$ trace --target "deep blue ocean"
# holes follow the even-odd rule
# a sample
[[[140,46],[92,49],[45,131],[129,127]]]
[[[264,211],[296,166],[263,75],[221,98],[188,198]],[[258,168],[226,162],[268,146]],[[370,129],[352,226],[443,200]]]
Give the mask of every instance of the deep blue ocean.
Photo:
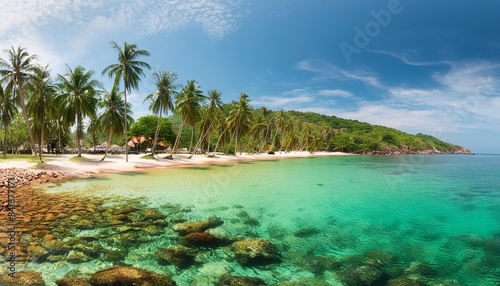
[[[129,250],[124,263],[171,275],[178,285],[212,285],[213,276],[225,273],[263,278],[269,285],[283,285],[288,281],[308,281],[309,285],[345,285],[345,270],[366,265],[383,267],[385,275],[410,279],[426,285],[500,285],[500,155],[410,155],[405,156],[342,156],[276,160],[182,168],[157,169],[136,173],[111,174],[93,178],[75,180],[45,187],[48,193],[69,192],[80,195],[110,197],[110,206],[122,197],[136,198],[149,207],[154,207],[169,216],[173,205],[190,210],[178,215],[189,221],[203,220],[213,216],[220,217],[225,223],[213,231],[228,237],[254,238],[263,237],[275,244],[283,257],[281,263],[265,267],[242,267],[232,259],[230,251],[222,247],[203,253],[197,258],[200,263],[181,270],[169,265],[159,265],[154,255],[157,249],[173,246],[175,234],[167,227],[167,232],[151,241],[135,245]],[[25,267],[44,272],[45,281],[54,281],[73,269],[88,273],[112,265],[97,259],[80,265],[60,263],[57,267],[49,263],[31,264]],[[84,231],[85,235],[98,234],[99,230]]]

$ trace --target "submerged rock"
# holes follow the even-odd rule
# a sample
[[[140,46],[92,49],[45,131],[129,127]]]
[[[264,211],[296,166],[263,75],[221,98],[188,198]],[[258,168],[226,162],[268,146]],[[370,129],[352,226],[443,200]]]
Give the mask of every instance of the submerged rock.
[[[12,277],[7,274],[0,276],[0,285],[5,286],[44,286],[46,285],[42,277],[39,273],[33,272],[29,272],[21,271],[23,272],[19,272],[15,273],[14,277]]]
[[[390,279],[387,284],[387,286],[419,286],[420,284],[414,280],[408,278],[402,277],[398,278]]]
[[[177,245],[172,247],[158,250],[157,254],[161,262],[166,262],[164,263],[172,264],[180,268],[184,268],[192,264],[194,260],[194,256],[190,254],[188,248],[181,246]]]
[[[75,223],[75,227],[82,230],[90,230],[95,228],[95,226],[93,222],[89,220],[85,219],[84,219]]]
[[[339,276],[342,281],[348,286],[363,286],[378,285],[382,285],[383,274],[378,270],[374,267],[370,266],[350,266],[340,271]]]
[[[89,256],[82,252],[81,251],[71,250],[68,254],[66,258],[67,262],[77,264],[87,262],[91,260],[91,259]]]
[[[243,265],[257,265],[273,263],[280,261],[280,256],[275,246],[271,242],[266,239],[256,239],[254,240],[244,240],[233,243],[232,247],[231,247],[234,254],[237,262]]]
[[[99,271],[93,274],[90,279],[90,284],[93,286],[121,286],[125,285],[146,286],[173,286],[177,284],[168,276],[145,270],[139,268],[124,266],[117,266],[111,268]]]
[[[55,282],[57,286],[92,286],[89,281],[88,279],[82,278],[65,278],[58,280]]]
[[[294,233],[294,236],[297,237],[304,238],[312,236],[320,233],[320,230],[316,228],[310,227],[306,228],[304,228],[300,229]]]
[[[154,209],[148,209],[143,211],[144,218],[148,220],[154,220],[152,221],[159,220],[165,219],[166,216],[158,211]]]
[[[224,274],[226,275],[221,276],[216,286],[266,286],[267,284],[262,279],[258,278],[242,276],[233,276],[228,274]]]
[[[179,241],[179,243],[185,246],[207,247],[213,247],[218,246],[220,241],[214,236],[212,234],[204,232],[195,232],[182,237]]]
[[[28,256],[32,257],[33,261],[42,261],[46,259],[48,255],[48,251],[42,247],[40,246],[32,246],[34,245],[27,247],[27,252]]]
[[[318,278],[310,278],[306,277],[308,278],[301,278],[297,280],[281,282],[276,285],[280,286],[328,286],[332,285]]]
[[[427,277],[431,278],[436,276],[437,272],[431,265],[419,262],[412,262],[409,267],[405,271],[406,273],[411,274],[415,274],[420,276]]]
[[[389,253],[378,250],[376,250],[368,253],[365,258],[364,261],[367,265],[372,266],[376,268],[380,268],[388,266],[396,261],[396,256],[393,255]]]
[[[216,217],[212,217],[207,220],[208,221],[188,222],[178,223],[173,226],[173,229],[178,232],[182,235],[187,235],[191,233],[197,233],[204,232],[205,230],[219,226],[223,224],[223,222],[221,219]]]

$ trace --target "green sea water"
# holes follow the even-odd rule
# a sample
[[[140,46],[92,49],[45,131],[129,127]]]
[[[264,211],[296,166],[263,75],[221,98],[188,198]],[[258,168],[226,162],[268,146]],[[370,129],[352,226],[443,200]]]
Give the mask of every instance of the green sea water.
[[[183,220],[202,220],[212,216],[219,216],[225,223],[216,230],[228,236],[247,238],[264,237],[276,244],[283,257],[282,264],[265,267],[243,267],[231,259],[231,254],[224,248],[214,249],[199,255],[202,262],[182,271],[172,266],[159,265],[154,254],[157,249],[174,245],[173,233],[168,231],[151,242],[136,245],[129,251],[124,263],[170,275],[180,285],[195,285],[193,281],[208,281],[217,273],[227,271],[234,275],[259,277],[271,285],[286,281],[306,281],[300,279],[308,278],[330,285],[344,285],[338,274],[351,265],[362,265],[375,253],[390,254],[396,276],[412,277],[430,285],[499,285],[500,278],[500,156],[490,155],[463,156],[459,155],[407,156],[352,156],[304,158],[182,168],[157,169],[136,173],[113,174],[48,186],[45,191],[51,193],[66,192],[107,197],[121,196],[140,199],[146,205],[157,208],[167,214],[173,204],[191,210],[183,213]],[[31,264],[25,266],[43,273],[47,281],[54,281],[77,268],[82,273],[90,273],[112,264],[96,260],[80,264],[51,263]],[[343,264],[336,269],[317,270],[323,266],[315,264],[318,257],[333,257]],[[417,273],[418,265],[426,265],[427,273]],[[84,231],[88,235],[96,232]]]

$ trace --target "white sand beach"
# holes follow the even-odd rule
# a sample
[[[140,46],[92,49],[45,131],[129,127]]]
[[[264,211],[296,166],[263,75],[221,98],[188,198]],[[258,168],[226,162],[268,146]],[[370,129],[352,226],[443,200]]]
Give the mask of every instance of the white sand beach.
[[[214,157],[209,157],[205,155],[195,155],[189,160],[189,154],[174,154],[173,159],[165,159],[166,154],[158,154],[156,160],[143,158],[145,154],[135,155],[129,155],[129,161],[125,162],[125,155],[108,155],[104,161],[100,161],[104,155],[95,155],[83,154],[84,162],[70,160],[77,155],[72,154],[58,155],[53,155],[44,157],[45,163],[40,164],[34,160],[5,160],[0,163],[0,168],[36,168],[40,170],[55,171],[61,172],[68,176],[86,177],[93,176],[104,173],[127,172],[146,169],[176,167],[182,167],[198,165],[219,164],[234,162],[240,162],[264,160],[273,160],[289,158],[296,158],[326,156],[341,156],[350,154],[339,152],[295,152],[281,153],[277,152],[273,155],[265,154],[252,154],[232,155],[218,155]]]

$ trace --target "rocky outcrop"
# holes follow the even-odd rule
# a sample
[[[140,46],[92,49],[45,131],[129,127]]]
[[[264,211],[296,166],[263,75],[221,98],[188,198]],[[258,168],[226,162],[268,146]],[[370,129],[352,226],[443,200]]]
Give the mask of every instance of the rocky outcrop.
[[[121,286],[126,285],[149,286],[173,286],[177,284],[168,276],[145,270],[139,268],[124,266],[117,266],[111,268],[99,271],[92,275],[90,279],[90,284],[93,286]]]
[[[269,240],[265,239],[255,239],[253,240],[244,240],[233,243],[231,248],[234,254],[235,260],[239,263],[243,265],[259,265],[273,263],[280,261],[280,256],[276,248]]]
[[[0,189],[5,189],[9,187],[9,183],[12,186],[19,187],[26,186],[35,183],[45,183],[59,180],[64,177],[64,174],[59,172],[43,171],[33,170],[29,169],[13,168],[4,168],[0,170]]]
[[[434,148],[430,149],[420,150],[415,150],[408,146],[404,145],[400,148],[389,148],[378,150],[372,150],[358,151],[353,153],[367,155],[406,155],[417,154],[421,155],[444,154],[455,154],[474,155],[474,153],[467,149],[463,147],[457,147],[457,148],[445,151],[440,151]]]

